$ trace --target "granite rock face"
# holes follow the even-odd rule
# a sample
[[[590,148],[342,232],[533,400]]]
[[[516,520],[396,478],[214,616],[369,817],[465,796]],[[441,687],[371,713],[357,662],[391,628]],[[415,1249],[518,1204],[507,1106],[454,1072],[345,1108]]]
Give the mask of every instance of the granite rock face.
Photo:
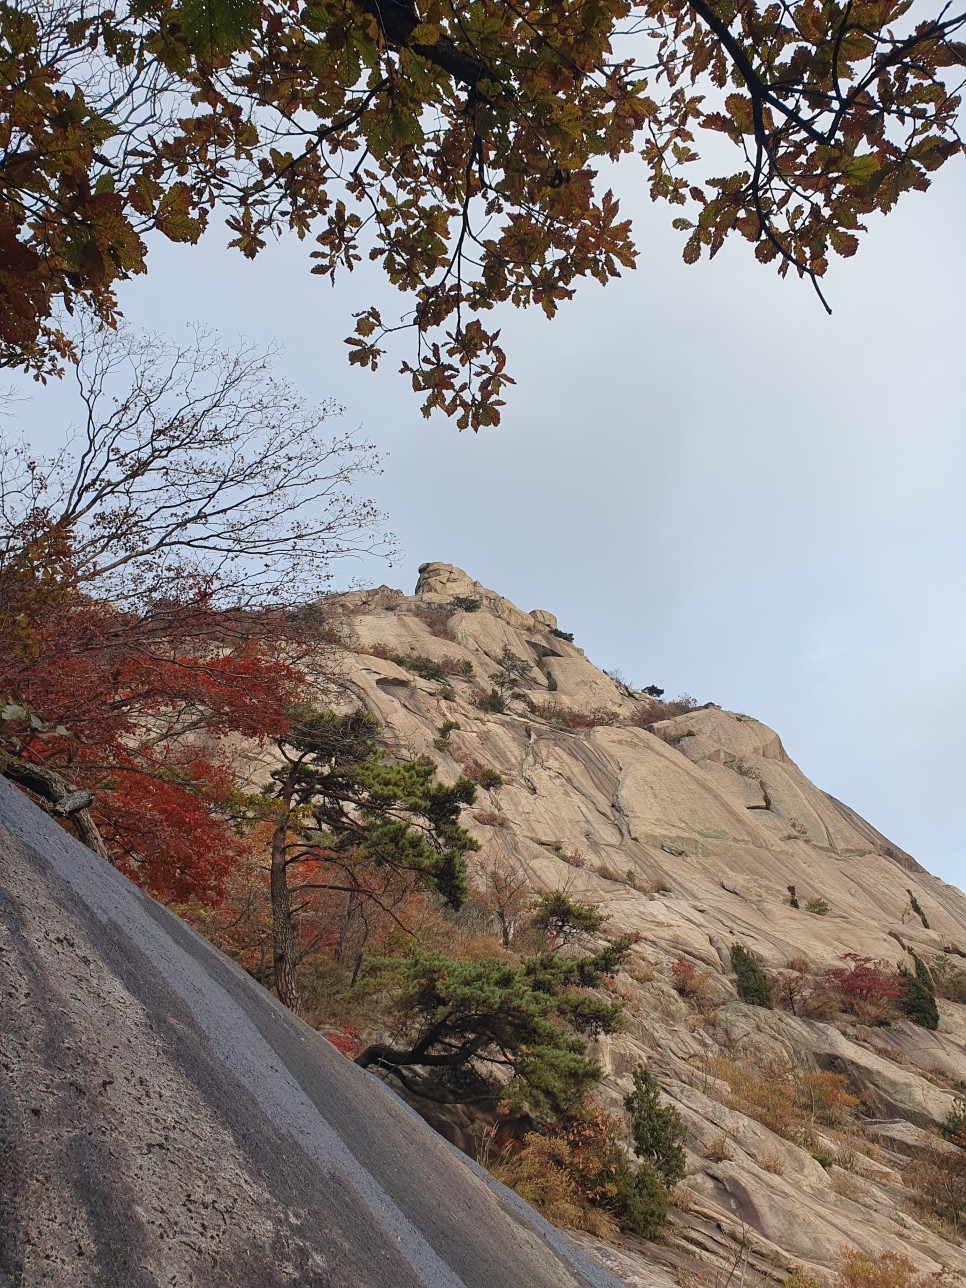
[[[0,1283],[6,1288],[485,1288],[618,1288],[612,1276],[456,1151],[380,1083],[352,1064],[198,936],[58,827],[15,789],[0,779]]]
[[[903,1020],[875,1029],[844,1018],[822,1022],[740,1003],[730,966],[730,947],[740,942],[774,971],[804,957],[815,975],[853,953],[893,963],[949,952],[958,963],[966,953],[966,897],[925,870],[846,806],[814,786],[791,760],[776,733],[746,715],[704,706],[644,728],[635,722],[656,709],[654,699],[597,669],[544,612],[526,613],[450,564],[423,564],[415,595],[365,611],[337,597],[331,606],[348,649],[343,672],[353,696],[376,712],[401,754],[431,754],[449,777],[473,761],[499,770],[505,786],[481,794],[469,826],[483,846],[475,864],[478,882],[494,862],[522,871],[536,891],[565,886],[572,895],[604,906],[611,931],[639,934],[631,969],[617,980],[629,1014],[625,1032],[602,1042],[598,1053],[607,1071],[604,1098],[617,1110],[638,1062],[651,1066],[690,1124],[687,1213],[678,1212],[673,1240],[716,1265],[727,1266],[739,1242],[760,1272],[778,1279],[798,1262],[828,1272],[845,1246],[908,1254],[922,1269],[966,1276],[964,1250],[917,1216],[902,1176],[910,1157],[907,1132],[925,1149],[943,1148],[937,1129],[966,1083],[966,1008],[942,1000],[940,1031],[929,1033]],[[838,1071],[862,1101],[861,1138],[850,1150],[820,1131],[808,1149],[787,1140],[735,1108],[713,1062],[752,1055],[765,1072]],[[501,715],[479,708],[506,647],[530,669]],[[672,987],[670,965],[681,955],[710,974],[704,1014],[685,1002]],[[389,653],[429,656],[450,671],[446,684],[426,680],[386,659]],[[629,1284],[651,1263],[626,1251],[607,1254]],[[446,721],[458,722],[441,751],[433,742]],[[472,613],[452,605],[457,596],[480,601]],[[826,916],[804,910],[811,898],[826,901]],[[844,1165],[821,1166],[811,1154],[842,1158]],[[912,909],[910,891],[928,917],[928,929]],[[788,886],[795,886],[802,907],[791,907]]]
[[[648,1065],[688,1125],[688,1172],[661,1245],[576,1238],[589,1257],[456,1153],[380,1083],[351,1064],[235,967],[0,781],[0,1288],[195,1286],[202,1288],[397,1288],[438,1284],[453,1288],[673,1288],[676,1271],[707,1270],[694,1284],[778,1284],[796,1263],[827,1275],[845,1247],[908,1255],[923,1271],[948,1271],[948,1285],[966,1282],[966,1255],[948,1227],[924,1217],[908,1184],[909,1166],[945,1147],[937,1129],[966,1085],[966,1007],[942,1000],[937,1033],[898,1019],[887,1028],[748,1005],[738,999],[729,951],[740,942],[781,979],[789,961],[806,958],[813,977],[852,953],[893,963],[946,954],[966,966],[966,899],[802,774],[774,732],[748,716],[707,706],[669,717],[652,697],[598,670],[543,609],[527,613],[450,564],[423,564],[414,596],[384,586],[325,600],[331,636],[343,639],[338,702],[362,702],[377,714],[398,755],[432,755],[448,779],[474,763],[498,769],[504,785],[481,793],[465,821],[482,845],[471,874],[481,888],[494,864],[522,874],[535,892],[558,888],[603,906],[610,930],[639,938],[613,989],[626,1005],[625,1030],[598,1042],[604,1105],[618,1113],[636,1065]],[[775,1133],[729,1091],[726,1073],[739,1062],[759,1071],[764,1085],[798,1073],[837,1072],[861,1104],[848,1133],[815,1123],[807,1141]],[[670,968],[680,956],[707,974],[700,1007],[677,993]],[[522,662],[499,715],[478,704],[497,682],[506,649]],[[402,653],[440,662],[446,681],[427,680],[389,658]],[[238,749],[255,783],[267,770],[263,751]],[[808,899],[825,900],[825,916],[805,911]]]

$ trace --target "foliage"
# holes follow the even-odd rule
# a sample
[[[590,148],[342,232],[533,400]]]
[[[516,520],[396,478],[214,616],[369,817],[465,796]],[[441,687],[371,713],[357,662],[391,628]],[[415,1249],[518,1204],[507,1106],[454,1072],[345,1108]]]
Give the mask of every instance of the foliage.
[[[333,408],[310,409],[271,374],[271,355],[244,346],[228,353],[203,334],[180,346],[155,337],[82,332],[76,371],[84,428],[51,459],[38,459],[27,442],[12,443],[0,460],[0,693],[5,716],[0,738],[4,773],[68,818],[80,836],[159,897],[184,903],[218,902],[247,848],[238,827],[260,815],[237,785],[231,754],[239,737],[261,740],[282,735],[306,681],[295,665],[327,630],[321,608],[303,606],[319,598],[332,558],[367,548],[379,514],[368,502],[356,503],[345,488],[377,464],[369,446],[346,436],[327,439],[321,431]],[[299,613],[268,608],[281,593]],[[300,632],[312,628],[312,646]]]
[[[430,681],[444,681],[449,676],[456,675],[466,677],[472,675],[473,665],[468,659],[448,658],[438,661],[425,656],[411,653],[404,655],[392,651],[388,656],[387,660]]]
[[[477,704],[482,711],[492,714],[506,714],[506,703],[504,697],[496,689],[492,689],[488,692],[479,692],[477,699]]]
[[[823,898],[814,898],[807,901],[805,907],[806,911],[815,915],[823,916],[827,915],[830,910],[828,903]]]
[[[746,1003],[771,1009],[772,1005],[771,987],[764,971],[753,954],[740,944],[733,944],[730,951],[731,963],[736,976],[736,987],[740,999]]]
[[[442,604],[430,602],[422,602],[414,605],[410,614],[427,627],[434,636],[441,639],[452,640],[449,621],[450,613],[448,607]]]
[[[536,900],[530,916],[530,925],[544,935],[551,946],[557,949],[581,936],[593,936],[599,933],[608,916],[592,905],[574,901],[564,890],[554,890],[543,894]]]
[[[619,939],[596,953],[572,958],[545,951],[514,961],[491,956],[465,961],[415,948],[403,958],[383,962],[380,968],[394,999],[407,1038],[406,1045],[371,1044],[357,1059],[359,1064],[384,1068],[404,1080],[411,1068],[429,1069],[451,1078],[473,1070],[509,1101],[526,1107],[539,1120],[574,1111],[601,1076],[600,1066],[587,1055],[586,1037],[615,1030],[621,1023],[621,1004],[602,1001],[588,991],[619,968],[630,944]],[[509,1082],[491,1082],[509,1074]]]
[[[86,790],[94,833],[114,863],[156,897],[171,901],[218,901],[224,894],[226,877],[245,848],[233,823],[241,803],[230,761],[231,740],[238,734],[259,740],[280,734],[287,726],[286,708],[303,683],[299,673],[272,654],[286,632],[274,615],[252,615],[244,624],[195,598],[137,611],[100,602],[73,591],[65,601],[34,605],[26,623],[20,621],[13,638],[4,630],[0,644],[0,690],[4,707],[0,733],[0,761],[5,775],[47,798],[37,774],[61,774],[72,790]]]
[[[936,1216],[950,1227],[954,1238],[958,1235],[962,1220],[966,1213],[966,1150],[956,1153],[946,1150],[931,1150],[919,1153],[912,1159],[903,1175],[903,1181],[912,1194],[919,1210]]]
[[[782,1282],[781,1288],[827,1288],[826,1282],[817,1278],[800,1266],[796,1266],[792,1271]]]
[[[497,663],[497,669],[489,677],[496,691],[505,699],[508,692],[532,681],[533,677],[532,667],[515,653],[505,644]]]
[[[835,1288],[913,1288],[917,1277],[915,1264],[903,1255],[892,1252],[871,1256],[857,1249],[851,1248],[843,1251],[840,1266],[835,1283]]]
[[[789,895],[789,902],[791,907],[798,909],[800,905],[797,895],[796,888],[794,885],[788,885],[787,888]]]
[[[907,893],[909,896],[911,910],[919,917],[924,928],[929,929],[929,922],[916,896],[912,890],[907,888]]]
[[[442,751],[446,750],[449,739],[452,732],[460,730],[461,726],[458,721],[447,719],[438,727],[436,736],[433,741],[437,750]]]
[[[630,226],[600,175],[624,155],[642,162],[651,197],[677,206],[686,262],[716,253],[730,234],[750,242],[758,260],[820,282],[832,254],[852,256],[868,215],[891,210],[903,192],[928,187],[931,174],[961,149],[956,126],[964,15],[910,13],[902,0],[863,0],[819,11],[800,5],[722,11],[703,0],[672,9],[656,0],[609,0],[567,8],[544,2],[517,11],[493,0],[381,4],[373,0],[318,0],[298,10],[243,0],[149,0],[117,11],[7,6],[0,9],[0,134],[6,140],[0,174],[0,284],[5,301],[0,340],[3,361],[49,373],[69,347],[54,315],[83,303],[110,324],[115,314],[114,283],[145,270],[144,233],[154,228],[173,241],[195,244],[210,225],[227,227],[231,245],[252,258],[282,229],[313,241],[313,272],[333,280],[371,259],[409,300],[400,323],[371,307],[357,313],[349,361],[374,368],[392,332],[412,327],[419,347],[402,366],[428,413],[438,407],[473,429],[498,422],[508,377],[498,329],[483,327],[483,315],[497,305],[538,306],[550,317],[585,278],[607,282],[636,261]],[[698,134],[720,140],[712,164],[700,165]],[[731,163],[720,164],[721,142],[734,152]]]
[[[482,765],[479,761],[470,761],[463,765],[463,775],[483,790],[492,790],[505,785],[505,780],[499,772],[487,766]]]
[[[483,869],[484,886],[482,890],[474,892],[476,899],[496,923],[501,944],[504,949],[509,949],[523,923],[533,900],[533,888],[523,868],[517,863],[504,856],[489,859]]]
[[[700,969],[681,955],[671,965],[671,975],[673,986],[681,996],[699,1005],[707,999],[711,975],[709,971]]]
[[[854,1110],[859,1104],[859,1099],[848,1091],[848,1080],[842,1075],[827,1071],[798,1073],[793,1077],[795,1105],[809,1120],[826,1126],[841,1127],[850,1119]]]
[[[929,966],[937,995],[953,1002],[966,1003],[966,972],[956,965],[947,954],[941,954],[931,960]]]
[[[844,955],[845,966],[829,968],[825,973],[825,981],[834,1004],[867,1023],[880,1023],[895,1015],[897,1007],[905,993],[903,981],[893,970],[867,956],[852,953]]]
[[[941,1127],[942,1134],[948,1140],[966,1149],[966,1098],[957,1096]]]
[[[904,985],[904,993],[900,1000],[900,1004],[904,1012],[913,1023],[928,1030],[938,1030],[940,1020],[933,983],[928,969],[920,958],[913,952],[914,972],[909,971],[903,964],[899,966],[899,975]]]
[[[452,608],[467,613],[472,613],[480,610],[481,606],[481,599],[472,597],[457,596],[452,599],[451,604]]]
[[[596,1215],[596,1210],[581,1193],[571,1168],[571,1148],[566,1136],[558,1131],[549,1136],[530,1131],[524,1138],[521,1148],[498,1159],[493,1169],[498,1179],[512,1188],[528,1203],[537,1208],[553,1223],[575,1229],[586,1229],[600,1236],[609,1234],[607,1222]]]
[[[688,694],[682,694],[676,700],[663,702],[657,700],[649,706],[638,709],[631,718],[631,723],[637,727],[649,728],[653,725],[662,721],[672,719],[695,709],[698,705],[696,700]]]
[[[271,842],[271,883],[274,970],[277,993],[287,1005],[298,1010],[296,923],[305,919],[321,891],[339,891],[350,908],[369,902],[391,912],[414,891],[426,889],[457,909],[467,897],[465,854],[480,847],[459,823],[460,811],[475,800],[475,785],[463,776],[450,786],[436,782],[437,765],[427,757],[392,762],[377,740],[378,721],[364,709],[346,713],[308,710],[295,711],[288,732],[276,743],[283,763],[272,773],[274,826]]]
[[[827,1072],[807,1072],[791,1075],[777,1067],[763,1071],[718,1058],[714,1066],[715,1075],[727,1081],[730,1089],[729,1103],[734,1108],[761,1123],[777,1134],[798,1144],[813,1143],[815,1125],[841,1128],[849,1123],[859,1102],[848,1090],[847,1080],[841,1075]]]
[[[684,1177],[686,1170],[686,1156],[684,1147],[686,1131],[681,1115],[673,1106],[661,1106],[658,1085],[648,1070],[638,1067],[633,1074],[633,1090],[625,1096],[624,1105],[630,1120],[630,1132],[635,1154],[652,1168],[664,1186],[670,1188]]]
[[[556,728],[571,731],[616,725],[620,719],[620,713],[603,707],[584,709],[568,708],[553,700],[535,704],[533,710],[536,715]]]
[[[550,634],[554,637],[562,640],[568,643],[573,643],[574,639],[574,634],[571,632],[567,632],[556,628],[552,628]]]

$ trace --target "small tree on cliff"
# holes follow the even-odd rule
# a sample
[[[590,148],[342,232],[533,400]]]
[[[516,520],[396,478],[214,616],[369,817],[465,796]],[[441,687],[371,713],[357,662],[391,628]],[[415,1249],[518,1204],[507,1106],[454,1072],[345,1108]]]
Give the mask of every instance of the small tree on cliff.
[[[935,996],[933,981],[926,964],[913,952],[914,973],[901,963],[898,968],[898,974],[904,986],[904,993],[899,1003],[912,1022],[928,1030],[936,1030],[939,1026],[940,1018]]]
[[[737,991],[740,999],[749,1004],[771,1009],[772,1005],[771,986],[765,973],[754,955],[741,944],[733,944],[730,951],[732,967],[735,973]]]
[[[391,913],[390,887],[432,891],[455,909],[466,900],[465,855],[479,846],[459,823],[460,811],[475,799],[475,785],[463,776],[450,786],[436,782],[437,767],[429,757],[391,763],[377,740],[378,720],[360,708],[348,714],[308,711],[296,715],[286,736],[277,743],[284,763],[272,773],[277,813],[271,841],[270,882],[275,987],[280,999],[295,1011],[299,1009],[297,921],[319,891],[336,891],[353,900],[372,900]]]
[[[442,954],[416,951],[399,961],[382,964],[394,992],[398,1012],[405,1020],[408,1042],[396,1045],[373,1043],[357,1057],[357,1064],[386,1068],[406,1084],[406,1070],[417,1069],[449,1073],[451,1087],[475,1072],[482,1088],[523,1105],[540,1119],[574,1112],[601,1077],[600,1067],[587,1053],[587,1037],[617,1030],[622,1016],[620,1003],[604,1001],[589,991],[618,970],[631,944],[627,935],[590,954],[575,958],[544,951],[515,962],[496,957],[460,962]],[[446,1097],[442,1087],[433,1094]]]

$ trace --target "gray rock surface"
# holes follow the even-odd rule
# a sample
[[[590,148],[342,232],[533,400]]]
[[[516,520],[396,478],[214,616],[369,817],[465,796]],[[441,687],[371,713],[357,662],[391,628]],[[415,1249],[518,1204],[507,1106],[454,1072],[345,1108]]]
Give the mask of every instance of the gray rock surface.
[[[256,983],[0,779],[0,1283],[18,1288],[399,1288],[614,1288],[617,1281],[517,1198],[456,1152],[390,1092],[281,1007]]]

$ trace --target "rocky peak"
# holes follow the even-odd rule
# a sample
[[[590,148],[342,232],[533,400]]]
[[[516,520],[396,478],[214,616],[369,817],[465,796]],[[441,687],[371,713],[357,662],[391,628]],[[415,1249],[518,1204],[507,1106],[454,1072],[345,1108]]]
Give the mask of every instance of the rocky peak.
[[[435,562],[426,562],[419,566],[415,596],[436,600],[452,600],[458,598],[478,601],[498,617],[526,629],[529,624],[524,619],[528,617],[545,629],[556,630],[557,622],[554,615],[543,610],[534,610],[528,614],[523,612],[504,597],[485,587],[462,570],[450,564]]]

